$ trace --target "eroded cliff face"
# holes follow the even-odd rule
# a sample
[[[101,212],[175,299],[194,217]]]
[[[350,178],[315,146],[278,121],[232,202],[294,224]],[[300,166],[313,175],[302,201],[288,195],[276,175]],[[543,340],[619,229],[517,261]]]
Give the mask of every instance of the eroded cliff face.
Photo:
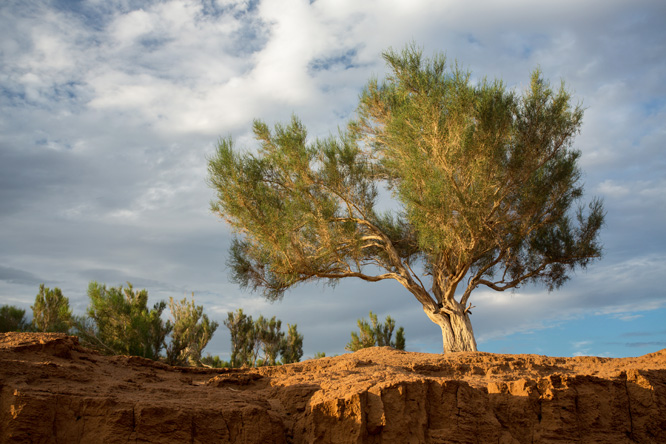
[[[136,357],[105,357],[78,346],[77,338],[56,334],[0,333],[0,441],[15,443],[311,443],[633,443],[666,443],[666,350],[637,358],[615,359],[586,357],[558,358],[530,355],[497,355],[485,353],[463,353],[440,355],[400,352],[387,347],[367,349],[351,354],[277,367],[242,370],[214,370],[171,367]]]

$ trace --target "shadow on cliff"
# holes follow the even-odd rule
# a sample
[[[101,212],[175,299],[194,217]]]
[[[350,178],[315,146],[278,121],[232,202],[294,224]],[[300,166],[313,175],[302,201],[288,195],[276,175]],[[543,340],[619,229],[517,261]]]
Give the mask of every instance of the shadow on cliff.
[[[635,443],[666,443],[666,389],[662,381],[666,381],[666,370],[636,371],[620,372],[614,380],[592,376],[555,374],[536,380],[523,379],[508,382],[492,383],[485,387],[474,387],[462,380],[425,380],[386,385],[378,384],[363,392],[351,393],[345,397],[312,403],[306,415],[309,432],[303,442],[362,443],[410,442],[417,443],[536,443],[540,442]]]

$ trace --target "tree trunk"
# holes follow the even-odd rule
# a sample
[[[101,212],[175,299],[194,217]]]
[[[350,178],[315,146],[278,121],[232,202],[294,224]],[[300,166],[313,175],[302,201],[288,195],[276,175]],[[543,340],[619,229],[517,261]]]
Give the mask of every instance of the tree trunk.
[[[442,310],[434,312],[426,308],[424,310],[430,320],[440,326],[442,331],[443,343],[443,353],[467,351],[477,351],[477,347],[470,319],[469,314],[465,313],[463,308],[460,306],[448,313]]]

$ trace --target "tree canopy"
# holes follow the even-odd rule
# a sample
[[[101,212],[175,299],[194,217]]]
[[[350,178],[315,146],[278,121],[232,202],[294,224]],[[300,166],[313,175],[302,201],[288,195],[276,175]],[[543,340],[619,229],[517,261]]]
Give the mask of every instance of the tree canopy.
[[[288,125],[276,124],[273,130],[257,119],[253,131],[260,145],[256,154],[236,150],[232,138],[221,139],[216,154],[209,161],[209,182],[218,194],[210,207],[236,231],[229,260],[235,282],[279,300],[287,289],[306,281],[354,277],[373,282],[392,278],[404,286],[421,304],[427,316],[442,328],[444,351],[477,350],[470,319],[472,291],[481,285],[502,292],[527,282],[544,284],[550,291],[561,286],[576,267],[585,267],[603,252],[597,236],[604,220],[603,204],[595,198],[586,206],[580,203],[583,193],[579,164],[580,152],[572,147],[582,122],[583,111],[563,85],[555,91],[536,69],[532,74],[529,88],[519,93],[508,89],[500,80],[472,82],[471,74],[456,65],[450,67],[442,54],[429,59],[413,46],[400,52],[388,51],[383,54],[391,73],[382,81],[371,79],[361,94],[356,119],[337,136],[311,141],[302,123],[294,116]],[[386,187],[400,206],[400,212],[382,212],[377,207],[378,189]]]

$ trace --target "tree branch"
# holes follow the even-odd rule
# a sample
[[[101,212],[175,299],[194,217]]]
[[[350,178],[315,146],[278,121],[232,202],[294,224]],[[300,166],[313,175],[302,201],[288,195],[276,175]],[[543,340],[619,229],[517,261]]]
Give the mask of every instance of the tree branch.
[[[469,280],[468,285],[461,299],[461,305],[465,305],[467,304],[472,291],[477,287],[482,276],[489,270],[496,265],[501,262],[507,253],[509,249],[503,249],[494,260],[493,260],[477,271],[474,277]]]
[[[485,285],[490,288],[497,291],[504,291],[511,288],[514,288],[522,282],[532,277],[539,275],[546,267],[552,263],[548,261],[543,263],[538,267],[532,271],[517,278],[512,281],[505,283],[504,281],[492,282],[482,279],[478,279],[478,284]],[[503,285],[497,285],[499,284],[505,284]]]
[[[334,218],[333,221],[351,221],[368,228],[371,232],[375,233],[377,240],[382,240],[382,245],[381,247],[387,254],[392,267],[400,271],[400,275],[407,284],[402,284],[407,288],[408,288],[420,285],[414,281],[411,269],[405,266],[400,257],[392,242],[386,234],[378,227],[366,219],[362,218],[348,217],[350,218]],[[421,283],[420,287],[425,291],[425,289]]]
[[[349,277],[354,277],[359,278],[363,280],[371,282],[375,282],[388,279],[394,279],[400,281],[401,278],[400,275],[393,273],[387,273],[379,275],[373,276],[358,272],[351,272],[335,273],[324,273],[318,272],[314,273],[311,277],[323,278],[338,279]]]

